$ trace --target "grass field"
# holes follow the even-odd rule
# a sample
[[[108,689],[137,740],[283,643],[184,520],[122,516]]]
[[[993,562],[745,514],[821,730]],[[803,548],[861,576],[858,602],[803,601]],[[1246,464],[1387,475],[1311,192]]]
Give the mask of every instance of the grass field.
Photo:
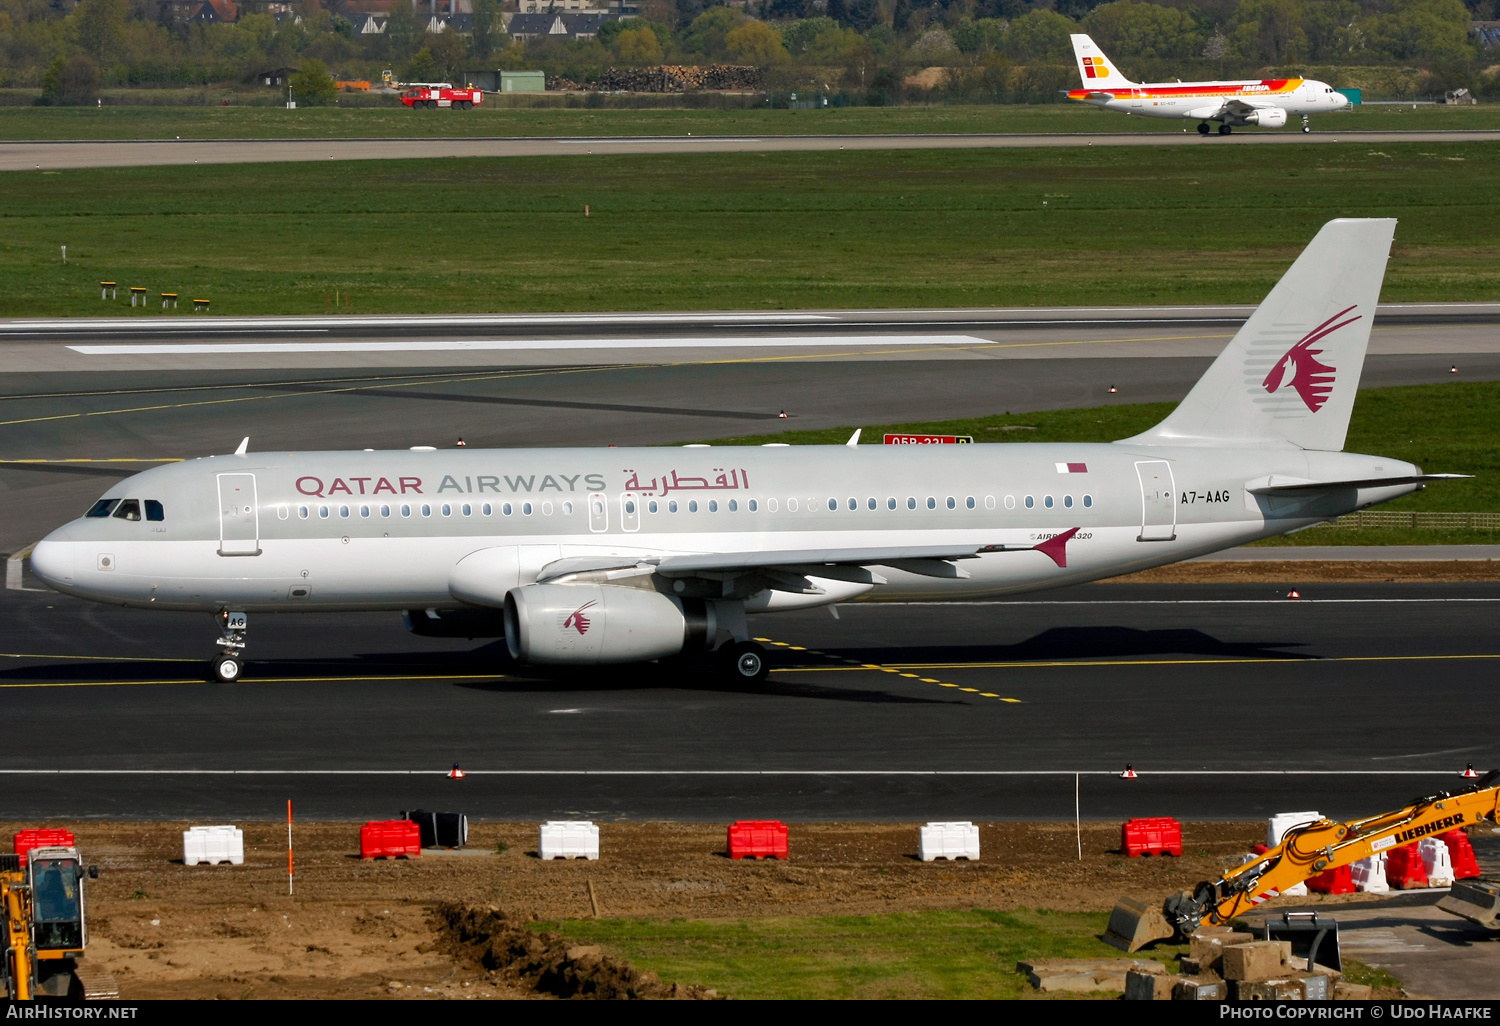
[[[472,111],[415,111],[402,107],[383,108],[169,107],[42,108],[38,107],[0,107],[0,140],[80,139],[339,138],[514,136],[607,136],[753,133],[763,135],[842,134],[1102,132],[1182,132],[1184,122],[1130,117],[1074,104],[1024,105],[975,105],[833,108],[815,111],[691,109],[616,109],[510,106],[503,97]],[[1500,107],[1486,104],[1466,107],[1370,105],[1313,119],[1316,131],[1324,133],[1391,130],[1466,130],[1500,128]]]
[[[1362,390],[1357,396],[1345,450],[1381,455],[1416,463],[1428,472],[1473,474],[1473,479],[1433,483],[1426,489],[1377,507],[1383,510],[1500,512],[1500,383],[1455,383]],[[856,426],[863,427],[862,444],[880,444],[885,432],[972,435],[977,442],[1103,442],[1131,436],[1157,424],[1174,406],[1162,403],[1039,412],[917,424],[847,426],[835,429],[716,440],[715,444],[760,444],[771,440],[800,444],[835,444],[845,442]],[[1261,543],[1271,545],[1427,544],[1500,544],[1500,531],[1467,530],[1317,528]]]
[[[614,919],[537,924],[575,938],[601,944],[665,979],[702,984],[739,999],[1013,999],[1037,994],[1014,969],[1020,959],[1044,957],[1120,958],[1120,953],[1097,939],[1104,922],[1100,914],[1035,911],[996,912],[976,910],[924,912],[862,917],[783,917],[719,921]],[[1180,945],[1138,955],[1167,961],[1183,952]]]
[[[706,985],[734,999],[996,999],[1043,998],[1015,968],[1019,960],[1037,958],[1119,958],[1122,953],[1099,940],[1107,917],[1098,914],[1024,910],[1005,912],[974,910],[921,912],[879,916],[814,917],[713,920],[604,919],[533,924],[539,929],[559,930],[567,939],[596,943],[667,980]],[[1344,971],[1350,980],[1393,990],[1400,982],[1388,974],[1346,958]],[[1186,945],[1160,945],[1131,957],[1163,960],[1174,973]],[[1060,994],[1066,1000],[1084,995]]]
[[[99,279],[211,299],[216,314],[321,314],[333,292],[352,297],[353,312],[733,309],[1256,302],[1325,220],[1337,216],[1397,216],[1402,220],[1383,295],[1386,300],[1488,300],[1500,290],[1500,205],[1486,202],[1500,143],[1333,146],[1223,148],[1037,149],[553,157],[11,172],[0,220],[0,316],[132,314],[126,300],[99,302]],[[159,306],[133,315],[159,319]]]

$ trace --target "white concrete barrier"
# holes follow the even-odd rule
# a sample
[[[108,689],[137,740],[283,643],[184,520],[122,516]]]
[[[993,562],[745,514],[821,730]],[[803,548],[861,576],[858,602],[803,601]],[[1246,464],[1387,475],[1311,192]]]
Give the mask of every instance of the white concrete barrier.
[[[242,865],[244,861],[243,831],[233,825],[216,825],[212,826],[195,826],[183,832],[183,864],[190,866],[202,863],[215,865],[226,862],[233,865]]]
[[[562,858],[566,859],[581,858],[596,861],[599,857],[599,828],[590,821],[548,821],[540,827],[539,855],[543,860]]]
[[[1276,814],[1268,820],[1267,845],[1272,848],[1280,844],[1288,830],[1315,822],[1322,818],[1316,810]],[[1291,896],[1306,896],[1308,892],[1305,881],[1287,888],[1279,893]]]
[[[1451,852],[1446,842],[1436,838],[1425,838],[1418,843],[1418,850],[1430,886],[1436,888],[1453,886],[1455,879],[1451,859]]]
[[[1313,811],[1282,813],[1274,815],[1268,820],[1267,847],[1274,847],[1280,844],[1286,832],[1293,828],[1307,825],[1317,821],[1322,818],[1319,812]]]
[[[925,862],[941,859],[955,860],[959,859],[978,860],[980,856],[979,828],[971,822],[930,822],[919,829],[919,858]]]
[[[1388,893],[1390,889],[1387,881],[1385,866],[1387,857],[1385,853],[1378,853],[1367,858],[1359,860],[1351,864],[1351,875],[1357,892],[1376,893]]]

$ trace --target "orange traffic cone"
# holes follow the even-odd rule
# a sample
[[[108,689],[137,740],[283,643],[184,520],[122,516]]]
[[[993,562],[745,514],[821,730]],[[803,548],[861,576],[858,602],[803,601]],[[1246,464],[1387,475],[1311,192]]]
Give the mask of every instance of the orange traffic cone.
[[[1109,394],[1116,394],[1118,390],[1115,386],[1111,385],[1109,388]]]
[[[453,779],[461,779],[465,778],[466,774],[457,763],[454,763],[452,768],[447,775],[448,778]]]
[[[1466,769],[1462,772],[1461,777],[1468,779],[1473,779],[1478,777],[1479,775],[1472,765],[1472,763],[1466,764]]]
[[[1300,599],[1300,592],[1295,589],[1288,592],[1287,599]]]
[[[1127,764],[1126,768],[1120,775],[1121,779],[1138,779],[1138,774],[1133,769],[1132,764]]]
[[[788,417],[784,409],[779,412],[778,419],[788,419]]]

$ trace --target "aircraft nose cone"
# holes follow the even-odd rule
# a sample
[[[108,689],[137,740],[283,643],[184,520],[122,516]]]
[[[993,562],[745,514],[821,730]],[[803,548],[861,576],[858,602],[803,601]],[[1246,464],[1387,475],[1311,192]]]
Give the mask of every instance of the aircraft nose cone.
[[[74,576],[74,551],[75,545],[69,542],[57,540],[51,536],[36,544],[31,555],[31,565],[33,573],[47,584],[56,586],[70,584]]]

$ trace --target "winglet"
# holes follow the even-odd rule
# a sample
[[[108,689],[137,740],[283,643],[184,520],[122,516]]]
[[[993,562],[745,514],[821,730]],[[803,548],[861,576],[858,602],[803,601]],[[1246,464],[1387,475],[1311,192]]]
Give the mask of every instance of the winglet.
[[[858,445],[862,429],[856,429],[850,438],[845,444],[847,447],[855,447]]]
[[[249,436],[244,437],[234,453],[236,455],[244,455],[248,452]]]
[[[1075,527],[1033,546],[1033,550],[1041,552],[1053,560],[1059,568],[1066,568],[1067,564],[1066,551],[1065,547],[1068,540],[1078,533],[1080,528]]]

